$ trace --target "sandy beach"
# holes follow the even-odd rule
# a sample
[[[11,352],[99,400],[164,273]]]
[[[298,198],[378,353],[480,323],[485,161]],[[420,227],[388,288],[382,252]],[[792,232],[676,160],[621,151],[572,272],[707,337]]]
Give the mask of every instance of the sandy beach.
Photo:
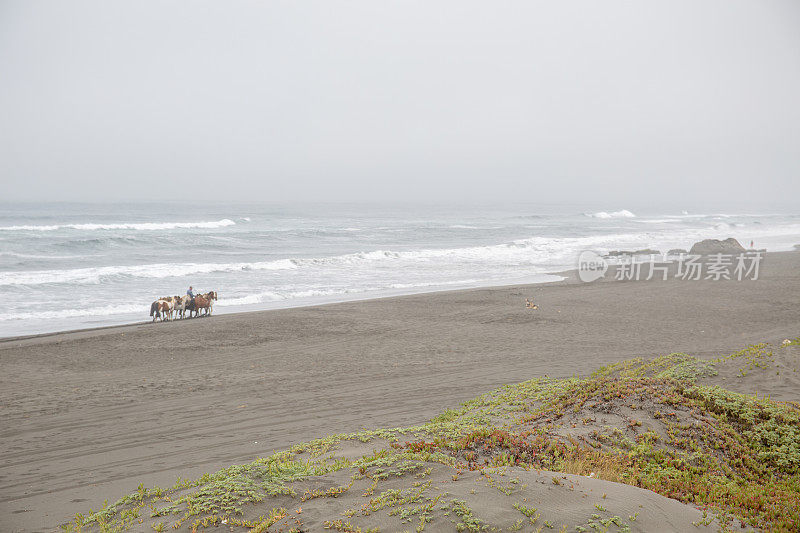
[[[178,477],[188,478],[272,453],[293,444],[329,434],[422,423],[441,412],[488,390],[540,376],[588,375],[602,364],[681,351],[702,358],[723,355],[752,343],[780,341],[800,334],[800,252],[768,253],[758,281],[604,281],[583,285],[571,276],[559,283],[444,292],[293,309],[218,316],[207,319],[124,326],[0,341],[0,421],[0,515],[5,531],[48,531],[69,520],[71,516],[135,490],[138,485],[172,485]],[[773,397],[797,400],[796,383],[785,379],[770,385]],[[540,310],[525,309],[525,298],[534,298]]]

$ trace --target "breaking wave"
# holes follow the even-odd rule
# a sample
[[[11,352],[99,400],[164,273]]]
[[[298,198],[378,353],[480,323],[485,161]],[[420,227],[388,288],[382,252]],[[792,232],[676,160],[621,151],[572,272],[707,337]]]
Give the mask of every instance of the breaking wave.
[[[0,321],[23,320],[49,320],[69,318],[90,317],[99,317],[112,315],[129,314],[139,314],[146,316],[149,308],[149,304],[123,304],[121,305],[116,305],[96,306],[88,308],[50,310],[31,312],[24,312],[8,313],[0,315]]]
[[[403,262],[407,265],[415,264],[423,266],[427,264],[433,266],[448,262],[476,265],[535,265],[560,257],[564,257],[586,246],[599,246],[607,242],[613,242],[621,235],[605,235],[592,237],[564,238],[533,237],[495,245],[454,248],[409,250],[405,251],[378,250],[315,258],[292,258],[253,262],[207,263],[161,263],[91,267],[82,268],[0,272],[0,286],[31,286],[49,284],[98,284],[113,278],[148,278],[153,279],[178,278],[202,274],[262,271],[277,271],[304,268],[327,268],[349,269],[356,266],[369,265],[384,262]]]
[[[97,284],[105,279],[116,276],[123,276],[145,278],[158,278],[180,277],[199,274],[207,274],[215,272],[230,272],[252,270],[279,270],[297,267],[291,260],[275,260],[277,261],[241,263],[194,263],[176,264],[164,263],[127,266],[113,266],[55,270],[23,271],[0,272],[0,286],[7,285],[35,285],[64,283]]]
[[[71,224],[39,225],[28,225],[0,226],[0,231],[55,231],[65,229],[79,230],[84,231],[107,230],[139,230],[144,231],[199,228],[204,229],[211,229],[225,227],[237,224],[229,219],[222,219],[217,221],[181,222],[126,223],[99,224],[95,223]]]
[[[588,213],[585,215],[594,218],[602,219],[623,218],[634,218],[637,216],[635,214],[628,210],[623,209],[623,210],[611,212],[602,211],[590,214]]]

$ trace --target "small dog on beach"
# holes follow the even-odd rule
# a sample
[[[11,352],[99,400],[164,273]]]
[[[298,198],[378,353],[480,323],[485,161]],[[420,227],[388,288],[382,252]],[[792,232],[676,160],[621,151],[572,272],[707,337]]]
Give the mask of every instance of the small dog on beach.
[[[530,299],[526,298],[526,308],[535,310],[539,309],[538,305],[533,303]]]

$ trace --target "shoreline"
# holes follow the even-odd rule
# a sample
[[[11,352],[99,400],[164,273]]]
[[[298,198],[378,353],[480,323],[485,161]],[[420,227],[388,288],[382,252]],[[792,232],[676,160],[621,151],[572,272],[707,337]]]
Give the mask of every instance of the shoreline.
[[[215,317],[224,316],[239,316],[257,313],[267,313],[293,309],[311,308],[341,304],[409,297],[423,295],[429,295],[465,291],[478,291],[488,289],[501,289],[511,287],[534,287],[542,285],[567,284],[583,284],[578,278],[576,268],[558,271],[541,273],[535,275],[545,277],[556,277],[561,279],[547,280],[532,282],[506,282],[496,285],[487,285],[447,288],[440,288],[411,292],[400,292],[396,294],[386,294],[387,290],[373,296],[358,296],[353,298],[343,299],[334,296],[315,302],[301,301],[295,304],[279,305],[273,307],[231,311],[215,311]],[[153,324],[151,319],[81,328],[50,331],[4,337],[0,337],[0,344],[58,335],[68,335]],[[769,252],[764,257],[778,256],[799,253],[800,250],[789,251]],[[611,281],[612,273],[608,272],[604,278],[588,284],[602,283]],[[174,320],[170,322],[182,323],[182,320]],[[262,303],[253,305],[267,305]]]
[[[513,286],[549,284],[565,281],[561,279],[547,279],[551,278],[576,278],[576,271],[573,267],[568,269],[537,273],[515,279],[508,279],[495,283],[476,285],[467,284],[448,286],[446,282],[442,285],[404,289],[390,288],[370,291],[320,296],[312,296],[247,304],[222,305],[215,311],[219,315],[236,315],[333,304],[410,296],[416,295],[465,290],[475,290]],[[41,335],[67,334],[109,328],[139,325],[149,323],[149,319],[133,318],[133,314],[119,314],[119,319],[95,325],[91,324],[56,326],[57,329],[46,328],[41,331],[22,332],[0,337],[0,343],[37,337]],[[765,252],[767,256],[796,253],[799,249],[769,252],[765,249],[759,250]],[[73,317],[84,322],[99,322],[98,316],[84,316]],[[148,304],[142,305],[142,315],[146,314]],[[49,320],[55,321],[70,320],[62,317]],[[24,319],[15,323],[25,323]],[[529,278],[542,278],[533,281]],[[11,327],[10,329],[24,329]]]
[[[11,531],[49,531],[78,511],[102,506],[103,498],[132,492],[139,484],[163,486],[261,456],[327,434],[355,432],[359,429],[416,425],[483,392],[536,377],[586,375],[601,366],[625,359],[681,352],[708,359],[762,341],[777,343],[800,332],[797,297],[800,293],[800,252],[769,253],[759,281],[601,281],[585,284],[572,277],[555,283],[445,291],[269,311],[237,313],[152,327],[147,323],[34,336],[0,343],[0,420],[4,429],[0,434],[0,511]],[[525,309],[525,298],[534,298],[540,310]]]
[[[335,296],[323,297],[322,301],[311,302],[304,299],[293,300],[300,302],[286,305],[278,305],[273,307],[231,311],[231,312],[215,310],[213,316],[230,316],[272,312],[291,309],[325,306],[347,303],[398,298],[421,295],[498,288],[516,286],[534,286],[564,282],[568,277],[576,278],[575,270],[566,270],[552,273],[541,273],[536,276],[559,277],[563,279],[547,280],[535,282],[528,281],[519,283],[507,282],[497,285],[487,285],[446,288],[436,288],[412,292],[399,292],[395,294],[388,294],[391,290],[380,291],[380,293],[373,296],[361,296],[345,299],[340,299]],[[82,328],[48,331],[37,333],[0,337],[0,345],[4,342],[11,342],[52,335],[79,333],[115,328],[151,324],[153,320],[149,319],[144,320]],[[279,301],[248,305],[263,306],[271,303],[280,304],[291,300]],[[174,320],[170,322],[183,322],[180,320]],[[789,253],[787,252],[774,252],[778,253]],[[235,307],[245,307],[245,305]]]

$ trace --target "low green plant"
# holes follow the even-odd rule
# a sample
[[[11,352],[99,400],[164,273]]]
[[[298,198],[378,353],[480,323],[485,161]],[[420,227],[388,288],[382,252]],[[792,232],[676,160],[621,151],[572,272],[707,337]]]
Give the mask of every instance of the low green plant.
[[[704,383],[724,365],[735,365],[745,372],[766,370],[775,362],[771,346],[760,343],[717,359],[700,360],[679,352],[650,360],[638,359],[605,366],[587,378],[536,379],[494,390],[443,413],[424,425],[330,436],[301,444],[247,464],[236,465],[190,481],[179,479],[172,488],[140,488],[99,511],[76,515],[65,531],[123,531],[143,521],[142,510],[149,511],[153,530],[173,528],[239,527],[263,532],[277,523],[287,524],[291,513],[271,501],[333,499],[352,491],[355,482],[366,505],[342,512],[346,520],[334,517],[324,522],[325,528],[341,531],[361,531],[352,521],[382,511],[422,532],[438,513],[450,518],[459,531],[484,531],[491,526],[476,517],[464,499],[440,500],[443,495],[431,492],[433,470],[444,469],[455,483],[466,471],[484,472],[487,483],[508,496],[521,489],[518,478],[509,478],[507,485],[499,483],[509,467],[554,471],[596,477],[644,488],[705,510],[708,523],[717,516],[725,525],[735,519],[752,527],[768,530],[789,530],[800,522],[800,408],[795,404],[742,394]],[[618,426],[599,426],[587,434],[573,435],[571,428],[595,423],[603,413],[622,408],[635,413]],[[358,457],[339,457],[336,450],[344,443],[383,443]],[[302,488],[304,482],[337,472],[352,481],[324,488]],[[616,525],[621,531],[630,529],[619,517],[594,514],[585,526],[594,529]],[[513,506],[531,522],[539,520],[537,509],[517,503]],[[246,520],[256,506],[271,510],[257,520]],[[404,488],[386,488],[383,483],[409,479]],[[562,476],[551,476],[552,485],[565,485]],[[605,506],[596,504],[597,512],[608,512]],[[627,516],[632,523],[639,515]]]

